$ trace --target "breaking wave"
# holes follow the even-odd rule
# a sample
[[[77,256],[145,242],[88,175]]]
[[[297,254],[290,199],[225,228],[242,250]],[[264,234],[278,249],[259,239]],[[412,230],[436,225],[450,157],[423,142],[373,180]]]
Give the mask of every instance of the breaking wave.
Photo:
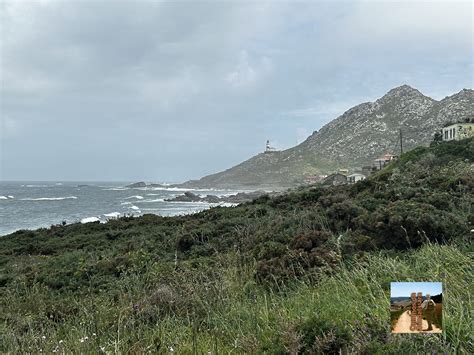
[[[112,218],[117,218],[121,216],[121,213],[117,212],[114,212],[110,213],[104,214],[105,217]]]
[[[169,187],[171,188],[163,187],[150,187],[149,190],[158,191],[200,191],[192,188],[187,188]],[[204,191],[203,189],[202,191]]]
[[[81,221],[80,221],[82,224],[94,222],[100,222],[100,219],[97,217],[89,217],[81,219]]]
[[[124,198],[126,199],[130,199],[135,198],[141,200],[143,199],[143,196],[137,195],[133,196],[131,196]]]
[[[66,197],[51,197],[33,198],[23,198],[20,200],[27,201],[53,201],[71,199],[76,199],[79,197],[73,196],[68,196]]]
[[[158,199],[145,200],[137,201],[134,203],[147,203],[160,202],[164,202],[164,199],[162,198],[160,198]]]

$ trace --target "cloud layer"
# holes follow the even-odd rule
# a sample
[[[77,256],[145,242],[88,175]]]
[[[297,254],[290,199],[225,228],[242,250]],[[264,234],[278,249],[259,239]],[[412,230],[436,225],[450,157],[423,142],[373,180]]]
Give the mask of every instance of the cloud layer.
[[[407,83],[438,99],[473,85],[473,24],[471,2],[384,1],[380,2],[244,2],[60,1],[8,1],[0,3],[1,39],[1,178],[5,180],[185,180],[226,168],[262,150],[267,138],[282,148],[287,148],[355,104],[377,98],[393,87]]]

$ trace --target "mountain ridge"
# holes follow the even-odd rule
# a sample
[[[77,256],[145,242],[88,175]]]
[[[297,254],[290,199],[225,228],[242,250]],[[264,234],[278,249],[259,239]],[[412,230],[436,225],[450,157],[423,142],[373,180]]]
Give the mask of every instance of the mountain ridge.
[[[399,129],[403,134],[403,144],[405,151],[420,145],[428,145],[434,134],[446,122],[453,122],[474,116],[474,90],[464,89],[441,100],[436,100],[423,94],[418,90],[408,85],[401,85],[390,90],[380,98],[372,102],[364,102],[351,108],[313,133],[304,141],[298,145],[282,151],[261,153],[223,171],[208,175],[198,180],[191,180],[180,185],[187,187],[208,187],[231,188],[248,187],[269,188],[287,187],[301,184],[306,176],[316,174],[328,174],[340,168],[355,170],[370,164],[373,159],[382,154],[399,152]]]

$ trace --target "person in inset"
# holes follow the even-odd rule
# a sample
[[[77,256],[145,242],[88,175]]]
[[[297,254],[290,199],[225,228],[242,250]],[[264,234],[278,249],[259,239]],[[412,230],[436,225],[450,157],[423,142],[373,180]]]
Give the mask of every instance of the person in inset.
[[[426,317],[428,324],[428,329],[426,330],[433,330],[432,325],[436,304],[430,297],[430,294],[426,294],[426,298],[423,302],[422,305],[422,309],[425,310]]]

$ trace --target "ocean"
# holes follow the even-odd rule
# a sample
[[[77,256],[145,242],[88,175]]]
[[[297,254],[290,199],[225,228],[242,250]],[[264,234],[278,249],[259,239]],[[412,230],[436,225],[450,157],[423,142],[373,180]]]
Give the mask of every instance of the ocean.
[[[131,183],[101,182],[5,182],[0,182],[0,236],[22,229],[35,229],[65,222],[72,223],[99,220],[105,223],[108,219],[126,215],[138,216],[149,213],[166,216],[195,213],[216,205],[202,202],[167,202],[163,200],[180,195],[187,191],[203,196],[209,194],[220,196],[234,194],[240,191],[205,189],[189,189],[158,187],[134,188],[124,187]]]

